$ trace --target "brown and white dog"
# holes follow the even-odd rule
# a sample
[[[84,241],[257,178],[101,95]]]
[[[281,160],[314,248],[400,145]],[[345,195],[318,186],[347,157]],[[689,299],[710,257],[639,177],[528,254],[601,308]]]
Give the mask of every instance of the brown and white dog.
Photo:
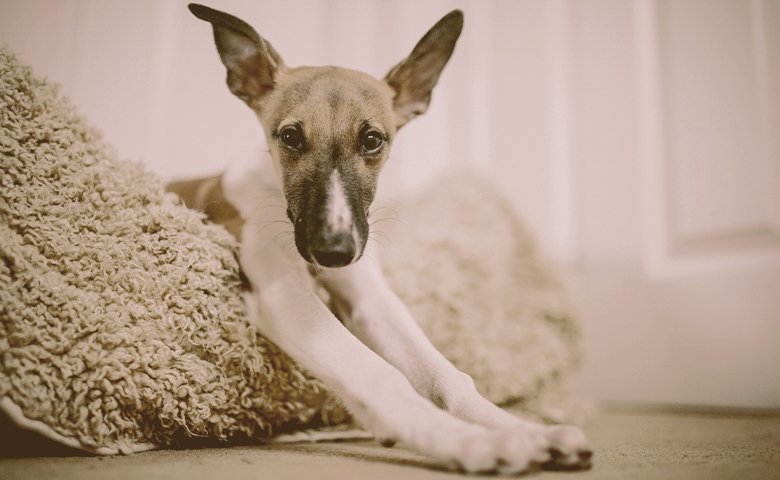
[[[523,420],[495,406],[476,391],[472,378],[458,370],[435,349],[383,277],[369,235],[368,210],[374,198],[378,177],[398,129],[427,110],[434,85],[453,51],[463,25],[462,12],[451,11],[430,29],[409,55],[380,80],[360,72],[336,67],[288,67],[273,47],[242,20],[205,6],[190,4],[193,15],[212,24],[218,54],[227,70],[227,87],[257,114],[269,145],[269,154],[247,166],[232,167],[223,175],[201,181],[179,182],[169,186],[191,207],[203,210],[240,239],[240,265],[251,286],[245,295],[248,311],[262,332],[339,395],[358,421],[386,445],[399,441],[413,449],[469,472],[519,473],[539,466],[554,468],[589,468],[591,453],[580,429],[569,426],[547,426]],[[315,285],[324,286],[335,300],[338,317],[316,296]],[[281,243],[279,236],[292,233],[297,252]]]

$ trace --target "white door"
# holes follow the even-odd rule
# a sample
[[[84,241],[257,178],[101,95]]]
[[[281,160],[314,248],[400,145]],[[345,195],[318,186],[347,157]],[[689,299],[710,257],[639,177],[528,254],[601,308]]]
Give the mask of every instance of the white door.
[[[580,249],[574,277],[577,297],[585,317],[588,358],[583,387],[607,400],[761,407],[780,407],[780,130],[780,2],[769,0],[641,0],[634,2],[572,2],[573,97],[577,99],[572,118],[572,147],[575,153],[578,242]]]

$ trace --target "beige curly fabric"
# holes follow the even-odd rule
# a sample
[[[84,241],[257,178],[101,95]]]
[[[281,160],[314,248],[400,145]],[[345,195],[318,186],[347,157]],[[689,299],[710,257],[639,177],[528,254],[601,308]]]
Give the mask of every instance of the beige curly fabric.
[[[566,380],[580,360],[578,326],[561,285],[550,268],[538,258],[532,238],[507,203],[490,184],[471,173],[459,172],[441,179],[427,189],[420,199],[398,207],[397,221],[380,222],[380,228],[387,229],[386,234],[378,239],[385,244],[382,261],[389,281],[439,350],[460,369],[472,375],[480,392],[496,403],[522,402],[522,406],[532,415],[555,421],[572,420],[580,414],[565,394]]]
[[[306,425],[344,421],[346,414],[315,381],[249,325],[244,316],[234,239],[220,227],[204,224],[202,216],[179,205],[178,199],[164,193],[161,182],[135,163],[116,160],[114,153],[58,93],[17,63],[7,51],[0,51],[0,151],[2,155],[0,209],[0,397],[8,396],[29,419],[40,420],[63,436],[76,438],[84,447],[107,452],[138,450],[148,443],[166,445],[183,436],[206,436],[226,439],[239,435],[260,437]]]
[[[344,423],[350,416],[326,390],[251,326],[244,315],[234,240],[223,228],[205,223],[202,215],[182,207],[173,195],[164,193],[161,182],[136,163],[120,160],[98,135],[51,86],[36,78],[6,50],[0,49],[0,406],[24,426],[44,432],[56,440],[99,453],[132,452],[152,447],[182,444],[194,436],[226,440],[269,438],[275,434]],[[479,386],[493,401],[521,400],[531,414],[559,417],[569,411],[566,402],[553,401],[578,360],[576,324],[563,301],[561,288],[535,258],[528,235],[505,204],[489,187],[461,175],[430,190],[409,209],[400,208],[398,228],[387,247],[386,266],[389,277],[433,340],[460,368],[474,375]]]

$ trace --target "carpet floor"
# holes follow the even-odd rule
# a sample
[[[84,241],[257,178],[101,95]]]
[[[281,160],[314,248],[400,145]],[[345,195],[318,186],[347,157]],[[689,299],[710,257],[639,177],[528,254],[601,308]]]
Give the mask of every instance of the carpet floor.
[[[53,445],[25,432],[10,432],[5,425],[0,456],[0,479],[69,479],[88,480],[159,479],[214,480],[269,479],[322,480],[367,479],[412,480],[465,478],[459,474],[440,470],[426,458],[402,448],[384,448],[371,441],[308,444],[262,445],[184,450],[163,450],[118,457],[94,457]],[[595,450],[593,469],[583,472],[541,472],[526,476],[543,480],[638,479],[780,479],[780,415],[750,415],[740,414],[612,410],[596,413],[584,427]]]

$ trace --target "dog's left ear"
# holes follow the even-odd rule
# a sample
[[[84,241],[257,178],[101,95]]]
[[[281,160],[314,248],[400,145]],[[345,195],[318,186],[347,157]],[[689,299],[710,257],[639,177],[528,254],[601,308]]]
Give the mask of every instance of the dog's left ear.
[[[393,103],[396,119],[396,127],[399,128],[413,118],[425,112],[429,106],[432,90],[452,53],[463,26],[463,13],[459,10],[453,10],[436,23],[417,44],[410,55],[396,66],[386,75],[385,80],[395,91]]]
[[[274,87],[277,77],[285,68],[283,61],[268,41],[263,38],[248,24],[234,16],[205,6],[193,3],[187,6],[196,17],[211,23],[213,28],[215,43],[222,62],[227,69],[227,83],[231,92],[241,99],[252,108],[258,108],[260,99]]]

